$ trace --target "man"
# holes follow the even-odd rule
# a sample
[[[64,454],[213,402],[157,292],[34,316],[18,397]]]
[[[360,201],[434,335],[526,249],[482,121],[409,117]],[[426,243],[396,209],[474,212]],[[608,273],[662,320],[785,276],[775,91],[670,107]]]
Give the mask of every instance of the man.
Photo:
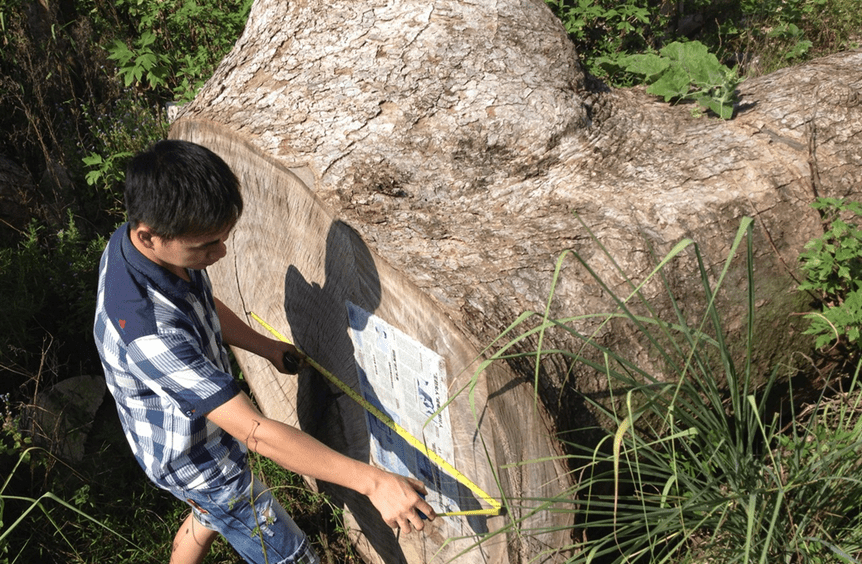
[[[434,511],[419,494],[426,491],[420,482],[390,473],[339,454],[300,430],[262,416],[232,378],[225,345],[237,346],[266,358],[285,374],[284,354],[301,361],[295,347],[257,333],[214,296],[205,269],[226,255],[225,243],[243,210],[238,180],[223,160],[204,147],[183,141],[161,141],[132,160],[126,174],[125,201],[128,221],[113,234],[102,256],[94,333],[106,376],[129,444],[149,479],[193,507],[174,540],[171,564],[200,563],[219,532],[249,562],[317,563],[318,559],[307,539],[266,488],[253,477],[247,458],[248,448],[271,459],[286,469],[353,489],[368,496],[387,524],[405,532],[425,526],[417,510],[434,519]]]

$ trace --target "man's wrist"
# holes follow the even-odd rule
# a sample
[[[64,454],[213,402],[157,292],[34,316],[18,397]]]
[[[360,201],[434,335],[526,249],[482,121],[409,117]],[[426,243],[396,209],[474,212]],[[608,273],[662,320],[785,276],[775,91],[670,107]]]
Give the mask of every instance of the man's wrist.
[[[287,348],[285,344],[278,340],[269,339],[267,346],[267,352],[265,356],[271,362],[275,365],[278,366]]]

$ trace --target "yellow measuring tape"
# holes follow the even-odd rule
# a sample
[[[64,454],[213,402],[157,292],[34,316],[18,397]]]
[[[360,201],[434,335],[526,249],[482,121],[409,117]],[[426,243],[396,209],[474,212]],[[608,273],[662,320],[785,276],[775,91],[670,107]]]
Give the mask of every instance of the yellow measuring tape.
[[[465,516],[484,515],[493,516],[501,514],[503,510],[500,502],[494,499],[449,463],[433,451],[429,450],[425,445],[390,417],[365,400],[355,391],[315,361],[301,352],[308,363],[353,400],[388,427],[394,431],[416,449],[474,493],[491,507],[484,509],[438,513],[439,516]],[[289,340],[256,314],[252,312],[247,313],[278,339],[284,342],[292,344]]]

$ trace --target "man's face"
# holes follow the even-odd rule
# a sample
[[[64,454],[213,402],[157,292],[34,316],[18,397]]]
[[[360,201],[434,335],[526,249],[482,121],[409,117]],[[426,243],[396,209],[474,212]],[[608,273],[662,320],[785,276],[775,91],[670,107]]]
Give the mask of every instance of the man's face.
[[[161,266],[175,273],[179,273],[185,269],[202,270],[215,263],[226,255],[226,241],[232,231],[233,225],[224,230],[197,236],[180,237],[172,239],[165,239],[152,235],[152,260]]]

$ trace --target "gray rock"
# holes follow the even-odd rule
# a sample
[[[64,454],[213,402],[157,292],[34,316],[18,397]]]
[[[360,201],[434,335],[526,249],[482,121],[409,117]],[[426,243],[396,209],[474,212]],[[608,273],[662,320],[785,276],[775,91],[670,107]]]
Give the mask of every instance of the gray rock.
[[[45,447],[54,454],[71,462],[77,462],[83,459],[86,440],[92,425],[94,417],[104,398],[107,385],[102,377],[78,376],[63,381],[38,395],[29,415],[30,429],[35,443]]]

